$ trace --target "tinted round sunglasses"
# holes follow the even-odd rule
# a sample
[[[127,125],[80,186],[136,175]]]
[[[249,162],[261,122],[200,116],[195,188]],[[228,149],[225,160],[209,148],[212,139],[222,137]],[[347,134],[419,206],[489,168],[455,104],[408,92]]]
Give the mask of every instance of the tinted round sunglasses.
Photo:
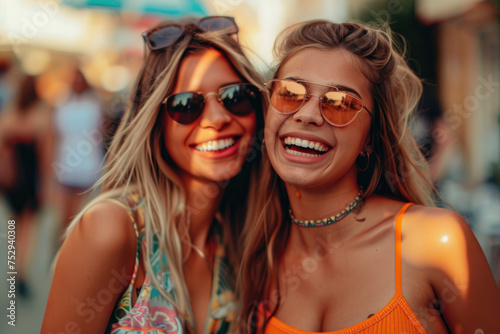
[[[211,92],[205,95],[198,92],[185,92],[171,95],[165,98],[160,106],[160,110],[166,111],[170,118],[179,123],[184,124],[189,124],[196,121],[202,114],[208,97],[214,95],[217,99],[228,111],[237,116],[246,116],[262,108],[261,97],[261,93],[257,87],[248,83],[240,83],[220,87],[217,93]]]
[[[318,84],[302,80],[282,79],[273,79],[265,83],[266,90],[269,96],[270,102],[274,109],[278,112],[284,114],[292,114],[296,112],[312,97],[318,98],[321,112],[324,119],[330,124],[337,127],[342,127],[352,123],[359,113],[364,109],[371,115],[372,114],[363,103],[362,100],[353,93],[345,91],[338,87],[326,85]],[[308,87],[312,85],[324,87],[328,89],[325,93],[319,96],[308,93]]]
[[[239,29],[233,17],[223,16],[208,16],[210,17],[205,17],[193,22],[188,23],[184,25],[173,23],[166,24],[161,26],[155,27],[143,33],[142,36],[145,42],[148,46],[150,50],[159,50],[170,46],[177,42],[178,39],[183,35],[186,26],[193,25],[197,27],[204,32],[209,31],[219,31],[226,30],[228,35],[237,34]]]

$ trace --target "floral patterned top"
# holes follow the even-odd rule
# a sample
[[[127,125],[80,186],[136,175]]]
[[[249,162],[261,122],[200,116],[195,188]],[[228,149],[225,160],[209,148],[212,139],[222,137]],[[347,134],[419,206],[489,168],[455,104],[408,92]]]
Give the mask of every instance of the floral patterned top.
[[[106,331],[111,334],[136,334],[143,333],[152,334],[167,333],[171,334],[178,333],[194,333],[194,327],[191,321],[184,321],[178,317],[177,312],[171,303],[150,283],[150,279],[147,273],[141,289],[137,296],[136,302],[132,306],[132,295],[135,281],[139,267],[140,255],[140,248],[145,249],[146,238],[143,227],[139,233],[135,219],[144,219],[143,209],[139,206],[141,199],[135,196],[136,208],[133,223],[137,237],[137,246],[135,267],[131,281],[127,289],[119,299],[114,309]],[[231,277],[231,268],[224,248],[221,242],[220,234],[216,234],[213,269],[212,286],[208,314],[204,328],[204,333],[227,333],[235,315],[235,297]],[[176,292],[169,271],[161,272],[159,263],[168,264],[168,260],[158,252],[153,244],[154,255],[151,255],[152,267],[159,282],[168,294],[174,297]]]

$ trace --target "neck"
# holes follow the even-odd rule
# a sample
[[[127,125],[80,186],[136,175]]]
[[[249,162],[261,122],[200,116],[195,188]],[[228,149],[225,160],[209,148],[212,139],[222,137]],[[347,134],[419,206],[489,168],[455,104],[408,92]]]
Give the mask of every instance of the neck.
[[[334,216],[342,212],[348,205],[352,203],[360,191],[356,182],[336,187],[331,187],[323,191],[316,189],[310,189],[298,188],[292,185],[286,185],[292,211],[295,219],[303,221],[308,220],[320,220]],[[314,252],[320,243],[340,243],[351,235],[356,227],[355,221],[356,209],[341,219],[334,223],[325,226],[313,227],[308,227],[298,226],[289,219],[289,224],[291,224],[291,233],[289,241],[289,246],[300,249],[306,252]],[[300,198],[297,197],[297,189],[300,194]]]
[[[354,180],[340,180],[333,186],[318,188],[305,188],[285,183],[288,196],[292,210],[297,220],[316,220],[330,217],[338,213],[354,200],[360,190],[355,178]]]
[[[207,182],[203,180],[196,179],[192,178],[183,178],[183,183],[186,193],[186,202],[189,225],[189,230],[183,233],[188,233],[191,241],[198,248],[203,249],[209,244],[210,238],[210,231],[213,221],[218,209],[224,190],[217,182]]]

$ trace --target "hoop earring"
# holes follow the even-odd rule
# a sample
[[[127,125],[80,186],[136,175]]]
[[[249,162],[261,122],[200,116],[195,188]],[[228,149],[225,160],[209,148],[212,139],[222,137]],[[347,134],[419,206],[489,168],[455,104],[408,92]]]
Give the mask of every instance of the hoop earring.
[[[366,171],[368,169],[370,161],[370,153],[366,151],[362,151],[356,160],[356,164],[358,168],[359,171],[362,172]],[[364,168],[362,168],[359,166],[364,166]]]

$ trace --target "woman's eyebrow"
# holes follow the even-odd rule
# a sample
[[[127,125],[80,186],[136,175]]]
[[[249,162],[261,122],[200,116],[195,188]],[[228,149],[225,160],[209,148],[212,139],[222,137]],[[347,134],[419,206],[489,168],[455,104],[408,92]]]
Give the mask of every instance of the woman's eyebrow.
[[[336,84],[334,86],[340,91],[344,91],[353,93],[359,97],[361,98],[360,94],[355,90],[349,87],[344,86]]]
[[[238,81],[235,81],[227,83],[224,84],[219,87],[220,88],[233,85],[242,84],[249,83],[241,80]]]
[[[312,82],[299,77],[288,77],[284,78],[287,79],[296,81],[308,84],[309,83],[310,83],[326,87],[330,87],[338,89],[340,91],[344,91],[352,93],[356,95],[360,98],[361,98],[361,96],[355,89],[345,86],[334,83],[322,84]]]

